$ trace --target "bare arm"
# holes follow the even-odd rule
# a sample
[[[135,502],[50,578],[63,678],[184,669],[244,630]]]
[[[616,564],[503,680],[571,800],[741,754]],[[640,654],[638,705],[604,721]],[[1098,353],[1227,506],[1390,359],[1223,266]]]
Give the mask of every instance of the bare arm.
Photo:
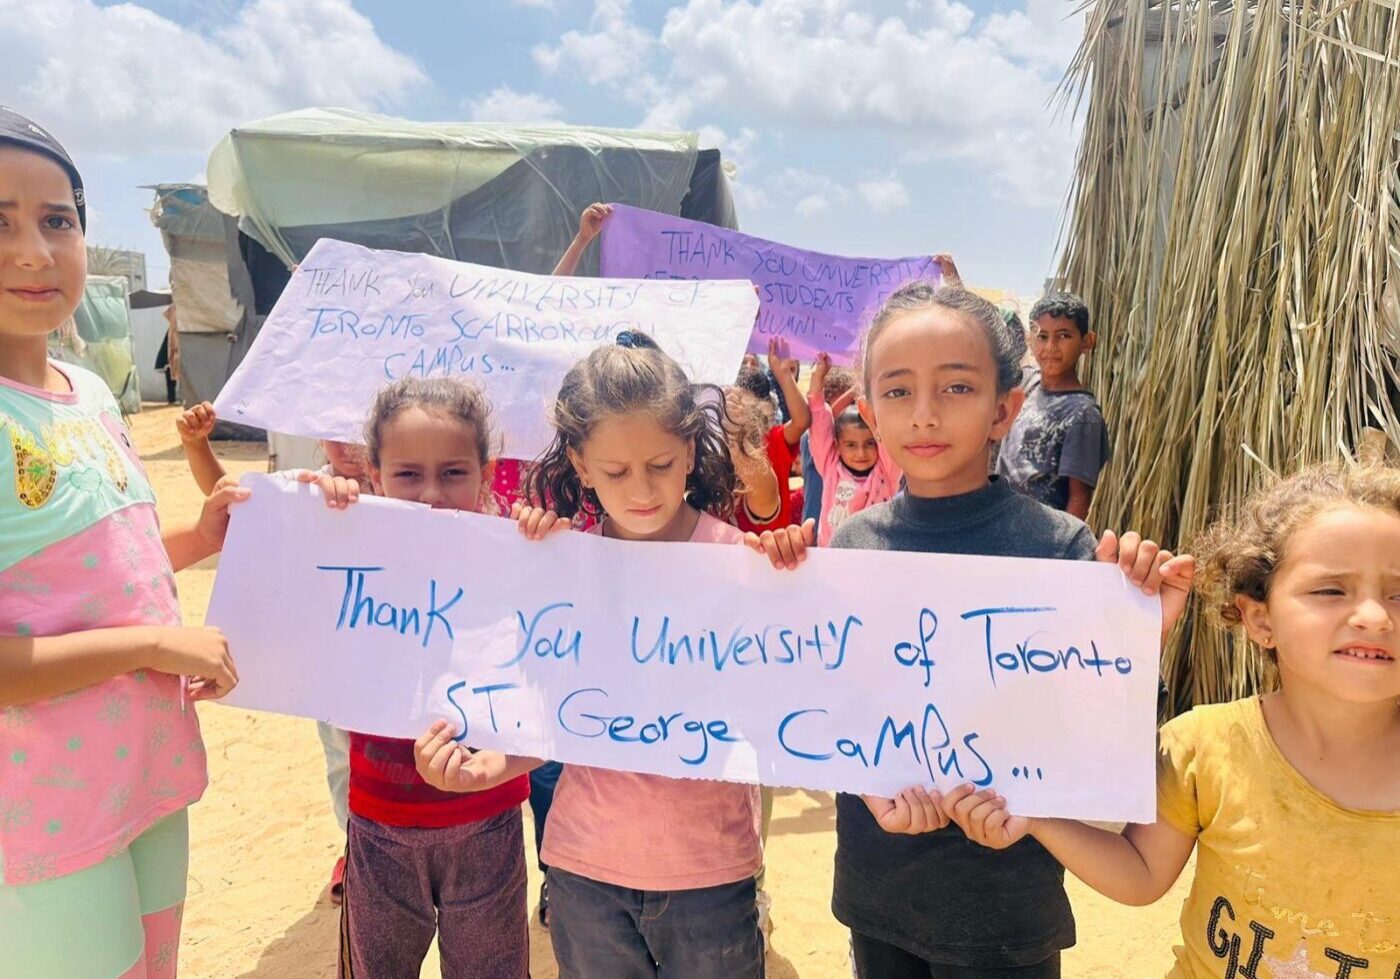
[[[1033,822],[1031,832],[1056,859],[1086,884],[1105,896],[1120,903],[1137,906],[1148,905],[1161,898],[1178,879],[1195,845],[1195,839],[1163,821],[1148,825],[1129,824],[1120,835],[1072,820],[1037,820]]]
[[[210,696],[221,696],[236,686],[237,678],[223,635],[218,629],[153,626],[138,626],[90,630],[49,637],[0,637],[0,707],[28,703],[68,693],[141,668],[207,678]]]
[[[209,439],[217,419],[212,404],[205,402],[185,411],[176,422],[184,453],[193,475],[202,492],[207,496],[213,493],[216,485],[227,474],[213,451]]]
[[[0,707],[29,703],[70,692],[143,667],[147,664],[153,646],[151,631],[143,626],[94,630],[51,637],[0,637]]]
[[[208,439],[181,443],[189,466],[197,484],[205,495],[210,494],[219,480],[225,476],[226,472],[214,453]]]
[[[1031,834],[1067,869],[1091,888],[1120,903],[1138,906],[1150,904],[1162,897],[1178,879],[1195,845],[1195,838],[1161,820],[1149,825],[1129,824],[1120,834],[1068,819],[1031,819],[1009,815],[1005,798],[990,790],[975,791],[972,785],[963,785],[951,792],[941,801],[946,815],[960,826],[969,840],[994,849],[1004,849]]]
[[[811,425],[812,417],[806,401],[797,384],[797,361],[788,357],[787,343],[774,338],[769,342],[768,362],[770,370],[779,385],[790,420],[783,425],[784,437],[790,446],[798,445],[802,435]]]
[[[581,214],[579,230],[552,272],[556,276],[573,276],[585,250],[591,242],[600,232],[604,221],[613,211],[607,204],[593,203]]]
[[[781,506],[779,481],[766,454],[761,458],[753,459],[734,446],[732,450],[736,471],[745,490],[743,501],[755,523],[765,523],[776,518]]]
[[[1068,477],[1069,487],[1068,501],[1066,505],[1066,512],[1082,520],[1086,520],[1092,499],[1094,487],[1074,477]]]

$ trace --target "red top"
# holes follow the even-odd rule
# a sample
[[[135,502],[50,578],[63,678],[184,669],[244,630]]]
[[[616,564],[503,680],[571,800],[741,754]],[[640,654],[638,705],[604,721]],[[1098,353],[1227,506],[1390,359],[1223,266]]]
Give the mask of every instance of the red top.
[[[735,524],[741,531],[760,533],[765,530],[771,530],[786,526],[793,522],[791,501],[790,480],[796,449],[787,442],[782,425],[774,425],[767,435],[767,454],[778,481],[779,505],[777,513],[771,520],[761,523],[753,519],[741,499],[735,511]]]
[[[349,808],[355,814],[382,824],[401,827],[440,827],[457,826],[490,818],[524,802],[529,794],[529,778],[524,774],[489,790],[464,793],[445,792],[428,785],[416,772],[413,740],[380,737],[351,732],[350,737],[349,768]]]

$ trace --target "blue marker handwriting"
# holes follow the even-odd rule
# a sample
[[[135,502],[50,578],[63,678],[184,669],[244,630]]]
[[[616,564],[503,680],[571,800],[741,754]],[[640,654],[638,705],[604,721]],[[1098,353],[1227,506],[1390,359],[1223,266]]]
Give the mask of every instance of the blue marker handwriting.
[[[971,610],[962,614],[964,620],[984,618],[985,653],[988,673],[995,687],[999,674],[1041,674],[1070,672],[1072,668],[1091,673],[1100,678],[1106,676],[1126,676],[1132,672],[1133,663],[1130,658],[1121,656],[1109,659],[1100,655],[1096,641],[1091,639],[1086,650],[1072,644],[1054,649],[1035,646],[1036,634],[1025,635],[1009,649],[1002,647],[1000,638],[994,638],[994,623],[1015,616],[1034,613],[1053,612],[1054,608],[1034,607],[1004,607]]]
[[[583,633],[576,629],[571,630],[555,625],[556,617],[551,617],[551,613],[575,608],[572,602],[556,602],[547,605],[532,614],[528,620],[524,611],[517,610],[521,641],[516,654],[509,660],[495,665],[499,668],[513,667],[529,655],[548,660],[571,659],[576,665],[579,661]]]
[[[727,720],[687,717],[684,711],[662,712],[642,718],[628,713],[607,713],[608,692],[602,688],[592,687],[573,691],[562,699],[556,715],[559,726],[566,732],[577,737],[594,738],[606,737],[615,742],[643,745],[683,743],[678,756],[683,763],[693,766],[703,765],[709,757],[712,742],[741,742],[743,738],[730,732]]]
[[[427,606],[399,605],[378,599],[366,592],[366,577],[385,569],[373,566],[318,566],[317,570],[343,573],[345,584],[335,630],[385,628],[404,636],[421,637],[421,646],[426,649],[433,636],[434,625],[440,624],[450,642],[454,637],[453,625],[445,615],[464,597],[464,590],[458,586],[454,595],[444,603],[439,602],[438,581],[430,578]]]
[[[872,738],[839,737],[831,744],[814,743],[802,730],[802,721],[814,715],[828,715],[824,708],[798,709],[784,716],[777,729],[777,739],[781,749],[794,757],[813,762],[831,762],[837,755],[857,761],[864,768],[878,768],[891,757],[922,767],[931,785],[941,776],[955,775],[958,782],[969,781],[982,788],[993,781],[993,770],[977,746],[980,736],[976,731],[966,733],[955,740],[936,705],[930,701],[925,706],[918,721],[885,716]]]
[[[693,633],[672,634],[671,616],[664,614],[659,625],[643,631],[641,616],[634,616],[631,634],[631,652],[633,660],[642,664],[652,662],[667,665],[708,663],[717,673],[729,666],[742,667],[760,664],[790,665],[813,659],[829,670],[839,669],[845,660],[853,629],[864,624],[856,615],[847,615],[842,623],[831,619],[802,628],[769,625],[755,631],[736,626],[722,642],[718,631],[701,629]]]

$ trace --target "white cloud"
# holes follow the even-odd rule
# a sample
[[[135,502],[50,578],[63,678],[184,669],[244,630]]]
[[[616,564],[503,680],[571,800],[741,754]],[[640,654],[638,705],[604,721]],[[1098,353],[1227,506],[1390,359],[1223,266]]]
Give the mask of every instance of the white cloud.
[[[659,47],[658,39],[630,20],[630,0],[596,0],[589,31],[567,31],[555,46],[539,45],[532,51],[535,61],[546,73],[575,72],[593,83],[608,86],[637,102],[651,102],[657,85],[655,79],[639,69]]]
[[[882,178],[862,181],[857,184],[857,192],[870,208],[877,213],[887,213],[909,205],[909,197],[907,189],[897,176],[892,174]]]
[[[647,120],[680,127],[699,114],[722,114],[755,128],[791,126],[882,136],[911,158],[959,160],[988,173],[1000,189],[1025,204],[1058,204],[1070,170],[1076,134],[1072,125],[1054,120],[1047,105],[1082,31],[1082,14],[1065,17],[1073,6],[1065,0],[1022,0],[1024,7],[979,18],[967,5],[947,0],[691,0],[670,10],[658,35],[632,21],[628,0],[597,0],[588,30],[566,32],[556,45],[536,48],[537,62],[548,71],[578,76],[642,107]]]
[[[473,121],[512,123],[557,124],[561,122],[563,107],[557,102],[539,93],[518,92],[503,84],[477,99],[468,100],[466,108]]]
[[[412,59],[382,42],[370,21],[344,0],[250,0],[223,22],[192,30],[133,2],[101,7],[90,0],[0,0],[0,89],[17,109],[35,116],[64,139],[73,152],[117,157],[156,153],[206,153],[233,125],[291,109],[315,104],[367,109],[392,108],[426,79]]]

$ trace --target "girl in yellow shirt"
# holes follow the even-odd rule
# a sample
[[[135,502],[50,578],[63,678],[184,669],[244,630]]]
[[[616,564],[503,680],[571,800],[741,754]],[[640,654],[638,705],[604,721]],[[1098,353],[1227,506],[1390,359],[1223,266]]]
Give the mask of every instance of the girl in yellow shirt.
[[[997,794],[963,787],[943,800],[949,816],[975,841],[1001,849],[1031,833],[1077,877],[1113,900],[1142,906],[1158,900],[1173,885],[1196,847],[1197,871],[1181,917],[1183,938],[1170,979],[1400,979],[1400,469],[1320,467],[1306,470],[1253,495],[1233,520],[1220,522],[1202,540],[1200,584],[1225,625],[1240,625],[1278,668],[1278,691],[1228,704],[1199,707],[1163,726],[1158,757],[1158,820],[1152,825],[1128,825],[1119,835],[1074,821],[1012,817]]]

